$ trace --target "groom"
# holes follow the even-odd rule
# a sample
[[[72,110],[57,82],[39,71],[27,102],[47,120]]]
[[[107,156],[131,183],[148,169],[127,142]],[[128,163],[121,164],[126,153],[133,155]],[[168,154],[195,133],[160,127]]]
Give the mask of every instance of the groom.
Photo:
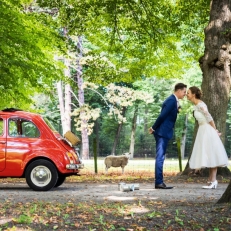
[[[174,89],[174,93],[170,96],[163,102],[161,112],[154,124],[150,129],[149,127],[149,133],[154,135],[156,142],[156,151],[155,174],[155,188],[158,189],[171,189],[174,187],[167,187],[164,182],[163,179],[163,167],[168,141],[172,138],[173,134],[173,131],[175,123],[177,116],[178,110],[180,107],[179,103],[179,99],[183,99],[186,94],[186,91],[187,85],[186,85],[182,83],[177,83],[179,84],[176,84]]]

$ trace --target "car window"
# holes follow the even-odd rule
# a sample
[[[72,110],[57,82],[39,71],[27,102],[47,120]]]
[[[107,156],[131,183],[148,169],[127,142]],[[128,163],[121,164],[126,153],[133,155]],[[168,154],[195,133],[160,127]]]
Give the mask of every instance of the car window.
[[[9,120],[9,135],[15,137],[23,137],[34,138],[38,138],[40,135],[40,133],[37,127],[30,121],[20,118],[13,118]]]
[[[53,132],[57,132],[57,131],[50,120],[47,119],[49,118],[44,117],[43,118],[45,122]]]
[[[3,134],[3,130],[4,126],[3,120],[4,119],[0,118],[0,136],[4,135]]]

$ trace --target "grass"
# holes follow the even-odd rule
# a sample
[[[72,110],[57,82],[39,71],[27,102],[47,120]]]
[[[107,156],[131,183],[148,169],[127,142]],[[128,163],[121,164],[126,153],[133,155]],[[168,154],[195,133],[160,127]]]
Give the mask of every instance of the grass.
[[[33,230],[35,231],[40,230],[49,231],[53,230],[66,231],[72,230],[85,231],[111,231],[115,230],[134,231],[180,231],[189,230],[214,231],[231,230],[230,205],[226,204],[220,205],[216,205],[212,203],[204,204],[188,204],[187,202],[179,204],[175,202],[161,203],[148,200],[142,202],[137,200],[132,203],[116,202],[110,202],[96,203],[91,201],[80,203],[75,203],[71,206],[67,203],[63,204],[57,203],[47,203],[43,202],[44,206],[41,207],[41,202],[35,201],[24,203],[19,203],[15,204],[5,203],[0,203],[0,222],[0,230],[10,231]],[[32,212],[36,203],[39,203],[36,212]]]
[[[128,182],[131,181],[135,182],[140,180],[145,181],[153,181],[154,175],[154,169],[155,159],[133,159],[129,160],[128,164],[125,168],[125,172],[122,176],[122,171],[120,167],[118,168],[110,167],[107,175],[105,172],[104,158],[98,158],[97,162],[98,164],[98,171],[95,175],[94,160],[95,159],[83,160],[84,165],[84,169],[80,170],[80,176],[71,176],[66,179],[66,182],[90,182],[109,181],[113,178],[114,181],[119,181],[123,180]],[[166,159],[164,163],[164,176],[175,176],[180,173],[179,166],[179,161],[176,159]],[[10,183],[18,182],[25,183],[25,179],[21,178],[0,178],[0,183]],[[187,163],[186,159],[181,162],[183,171]],[[229,179],[225,178],[223,179],[219,179],[223,182],[229,182]],[[194,181],[194,179],[189,177],[186,182]],[[231,169],[231,159],[229,168]]]
[[[152,175],[154,174],[154,170],[155,160],[153,159],[148,158],[146,159],[130,159],[128,163],[125,167],[125,173],[135,174],[144,173]],[[164,164],[164,174],[170,175],[174,175],[180,172],[179,164],[179,160],[178,159],[170,158],[169,159],[165,159]],[[84,165],[84,169],[81,170],[81,174],[91,174],[95,173],[94,160],[95,159],[91,159],[87,160],[83,160]],[[98,158],[97,163],[97,167],[98,173],[105,173],[105,169],[104,158]],[[113,173],[121,174],[122,171],[120,167],[118,168],[114,168],[112,167],[108,169],[108,174],[115,174]],[[182,170],[184,170],[188,160],[184,159],[183,161],[182,159]],[[231,160],[229,160],[230,165],[228,166],[231,171]]]
[[[155,160],[153,159],[130,159],[127,166],[125,168],[125,172],[147,172],[154,173],[154,168]],[[179,161],[176,159],[166,159],[164,163],[164,172],[172,173],[176,173],[180,172],[179,165]],[[81,169],[81,174],[90,173],[94,173],[95,169],[94,168],[94,159],[88,159],[90,160],[85,160],[83,161],[84,165],[84,169],[82,171]],[[105,171],[104,159],[100,158],[99,157],[97,161],[98,165],[98,172],[100,172],[100,173]],[[115,168],[111,167],[108,171],[108,174],[118,172],[116,173],[121,173],[121,168]],[[184,169],[187,163],[187,160],[183,160],[182,163],[182,169]]]

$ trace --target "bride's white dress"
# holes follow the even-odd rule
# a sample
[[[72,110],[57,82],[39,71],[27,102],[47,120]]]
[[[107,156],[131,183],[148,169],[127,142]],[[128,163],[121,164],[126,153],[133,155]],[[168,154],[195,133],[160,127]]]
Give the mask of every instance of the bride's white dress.
[[[194,108],[194,115],[199,125],[191,157],[189,161],[189,165],[191,169],[199,169],[207,167],[209,168],[214,167],[223,167],[229,165],[227,154],[224,147],[222,142],[217,132],[209,123],[213,119],[209,112],[205,103],[200,101]]]

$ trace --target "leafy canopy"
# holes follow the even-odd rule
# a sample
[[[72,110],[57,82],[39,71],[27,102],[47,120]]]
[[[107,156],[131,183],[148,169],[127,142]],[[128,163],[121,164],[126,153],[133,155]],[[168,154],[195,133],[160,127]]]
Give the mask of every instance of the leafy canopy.
[[[18,107],[26,107],[26,104],[31,102],[30,97],[34,91],[45,90],[47,86],[52,86],[52,80],[62,77],[61,65],[57,62],[54,61],[54,55],[65,49],[60,36],[52,27],[52,24],[54,27],[54,21],[47,15],[34,13],[27,9],[25,2],[21,2],[12,0],[1,0],[0,15],[0,31],[1,37],[0,48],[1,52],[0,59],[1,66],[0,67],[0,87],[3,99],[0,104],[0,107],[9,107],[13,106]]]
[[[76,1],[72,0],[63,1],[43,0],[37,0],[41,7],[48,7],[59,11],[58,16],[62,26],[67,27],[69,35],[83,36],[90,45],[88,53],[84,56],[91,56],[86,64],[85,77],[90,81],[102,84],[106,84],[119,81],[130,82],[143,77],[157,76],[167,78],[178,77],[182,75],[189,66],[191,61],[196,59],[200,55],[203,36],[202,29],[207,18],[209,6],[208,1],[201,1],[192,4],[191,1],[155,0],[102,0],[80,0]],[[186,51],[190,51],[191,55],[181,55]],[[192,10],[193,13],[188,13]]]

